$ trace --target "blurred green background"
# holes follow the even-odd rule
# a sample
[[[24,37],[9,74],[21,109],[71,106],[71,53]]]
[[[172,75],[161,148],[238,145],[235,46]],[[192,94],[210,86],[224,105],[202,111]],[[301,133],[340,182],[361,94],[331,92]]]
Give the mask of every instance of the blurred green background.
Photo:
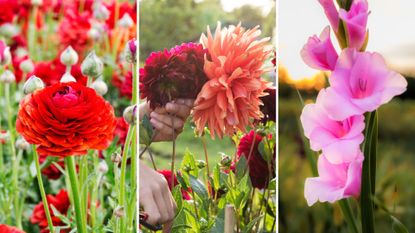
[[[376,196],[379,204],[376,208],[376,232],[383,233],[392,233],[392,219],[380,207],[385,207],[407,227],[410,233],[415,231],[415,139],[415,126],[414,122],[415,110],[415,79],[408,77],[409,86],[407,92],[401,96],[397,97],[391,102],[381,107],[379,114],[379,139]],[[295,86],[289,84],[288,78],[280,76],[288,74],[280,71],[279,98],[279,183],[280,190],[279,205],[280,209],[279,216],[279,228],[282,233],[331,233],[348,232],[337,204],[333,205],[317,203],[313,207],[308,207],[303,194],[305,178],[312,176],[309,164],[304,152],[304,148],[300,132],[299,118],[302,108],[298,94]],[[301,87],[300,93],[306,102],[315,100],[317,92],[307,79],[308,85],[297,83],[297,87]],[[352,206],[357,207],[359,201],[351,200]]]
[[[198,42],[202,33],[206,33],[208,25],[213,33],[219,20],[223,27],[232,24],[237,25],[240,21],[243,26],[249,28],[259,25],[262,32],[261,37],[273,37],[275,33],[275,0],[265,1],[269,7],[257,6],[250,4],[244,4],[236,0],[143,0],[139,2],[140,10],[139,20],[140,28],[140,32],[139,36],[140,44],[140,56],[139,54],[140,67],[142,67],[146,59],[151,52],[170,48],[185,42]],[[204,154],[203,145],[200,138],[195,137],[192,126],[189,119],[182,134],[179,135],[176,142],[176,163],[180,162],[187,147],[198,159],[204,159]],[[219,162],[222,153],[232,156],[237,151],[230,137],[218,138],[212,140],[209,134],[205,136],[209,158],[209,163],[213,164]],[[156,164],[158,169],[170,169],[170,163],[172,151],[172,142],[159,142],[152,144],[150,148],[154,155]],[[233,10],[224,9],[224,1],[228,5],[234,5]],[[148,153],[143,154],[143,160],[150,164]],[[275,77],[267,75],[266,79],[275,81]]]

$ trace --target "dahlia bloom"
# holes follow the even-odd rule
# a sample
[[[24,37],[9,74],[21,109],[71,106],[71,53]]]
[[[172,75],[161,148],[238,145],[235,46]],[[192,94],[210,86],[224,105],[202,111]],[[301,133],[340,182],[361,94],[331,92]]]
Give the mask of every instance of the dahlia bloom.
[[[66,10],[65,15],[58,28],[58,33],[61,47],[64,49],[70,46],[80,54],[81,54],[89,48],[91,44],[91,41],[88,36],[88,31],[90,30],[91,26],[90,20],[91,16],[88,12],[78,13],[73,10]]]
[[[252,125],[251,119],[259,120],[263,115],[260,110],[261,101],[260,97],[267,95],[264,90],[271,85],[260,77],[266,70],[262,69],[263,64],[272,52],[272,47],[266,45],[270,38],[258,39],[260,32],[257,27],[247,30],[240,25],[222,29],[218,23],[214,38],[208,27],[207,36],[202,34],[200,41],[207,50],[210,56],[205,56],[204,70],[208,78],[208,82],[204,84],[202,89],[196,99],[193,114],[193,119],[199,132],[203,132],[205,126],[207,125],[213,138],[217,135],[221,138],[224,134],[231,135],[238,129],[245,132],[247,126]]]
[[[367,29],[366,29],[369,12],[368,9],[368,4],[367,0],[354,0],[349,11],[343,10],[345,9],[340,9],[339,14],[340,19],[342,19],[345,24],[346,29],[347,33],[347,40],[349,48],[354,48],[359,50],[364,44],[366,39]]]
[[[85,155],[89,149],[95,149],[100,150],[105,149],[111,143],[116,122],[112,106],[100,96],[96,94],[94,90],[76,82],[70,82],[68,83],[58,83],[37,91],[27,96],[21,101],[16,124],[16,130],[31,144],[37,145],[37,152],[42,156],[55,156],[62,157],[74,155]]]
[[[328,161],[327,156],[323,154],[319,156],[318,163],[318,167],[319,177],[309,178],[306,179],[304,193],[306,199],[309,206],[311,206],[318,201],[334,203],[334,202],[345,198],[360,196],[362,164],[364,158],[362,153],[358,151],[357,159],[349,163],[333,164]]]
[[[0,224],[0,232],[3,233],[25,233],[24,231],[19,229],[15,227],[9,226],[4,224]]]
[[[312,150],[317,151],[322,150],[329,162],[336,164],[350,162],[356,159],[355,157],[360,150],[360,145],[364,139],[363,131],[365,127],[364,116],[362,115],[355,115],[340,121],[333,120],[329,118],[327,113],[321,105],[321,95],[319,95],[315,104],[307,104],[304,108],[300,117],[303,127],[305,136],[310,139],[310,146]]]
[[[338,55],[331,41],[330,36],[330,28],[328,25],[318,37],[315,35],[309,38],[306,44],[303,48],[300,53],[303,60],[307,65],[315,69],[322,70],[332,70],[335,68],[336,62],[338,58]]]
[[[345,49],[341,54],[334,70],[329,80],[331,86],[326,89],[321,91],[321,102],[328,114],[330,118],[341,121],[354,115],[361,115],[366,112],[374,111],[382,105],[390,101],[394,96],[402,94],[406,90],[407,82],[403,76],[398,73],[388,69],[382,56],[378,53],[360,52],[354,49]]]
[[[173,100],[182,98],[187,99],[195,99],[207,79],[203,70],[204,58],[206,52],[200,44],[190,43],[185,43],[171,49],[158,52],[153,52],[147,59],[143,68],[140,69],[140,82],[139,86],[140,90],[140,96],[142,99],[146,98],[149,103],[151,108],[161,107]]]
[[[70,206],[70,202],[68,194],[63,188],[56,196],[51,195],[47,195],[46,198],[48,203],[51,216],[52,220],[54,226],[65,226],[59,217],[55,216],[53,210],[51,206],[54,206],[54,208],[59,211],[62,215],[66,215],[68,211]],[[46,214],[44,209],[43,202],[41,202],[35,206],[30,220],[31,224],[37,224],[41,230],[41,233],[47,233],[49,232]]]
[[[172,175],[171,170],[158,170],[157,172],[163,175],[166,180],[167,180],[169,187],[170,190],[175,187],[175,186],[179,184],[177,178],[175,174],[174,177],[174,187],[171,187],[171,179]],[[181,192],[182,192],[182,196],[184,200],[191,200],[191,198],[187,190],[182,189]]]
[[[66,71],[66,67],[60,61],[59,56],[52,61],[40,62],[35,65],[35,69],[32,73],[28,74],[28,77],[34,75],[40,78],[45,84],[47,86],[53,85],[59,83],[62,77]],[[87,81],[87,77],[82,74],[81,69],[79,63],[71,67],[71,74],[77,81],[79,83],[86,85]]]
[[[249,174],[253,187],[260,189],[266,188],[267,185],[271,179],[275,177],[275,171],[274,164],[271,164],[270,166],[272,170],[270,174],[269,165],[263,158],[260,152],[258,147],[260,143],[263,139],[263,137],[257,134],[253,131],[252,131],[242,137],[238,146],[237,151],[238,158],[243,156],[247,159],[247,163],[249,171]],[[253,144],[253,149],[251,155],[250,154],[251,148]],[[275,155],[275,147],[274,149],[274,157]]]

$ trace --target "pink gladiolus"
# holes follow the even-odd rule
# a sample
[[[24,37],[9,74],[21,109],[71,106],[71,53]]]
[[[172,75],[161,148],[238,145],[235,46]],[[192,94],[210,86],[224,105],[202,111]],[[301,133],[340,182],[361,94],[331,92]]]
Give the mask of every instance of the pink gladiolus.
[[[339,17],[343,20],[346,26],[347,35],[348,47],[352,48],[361,49],[365,42],[367,29],[366,29],[369,12],[368,9],[368,4],[367,0],[354,0],[349,11],[343,10],[345,9],[340,9],[339,13]]]
[[[388,69],[382,56],[378,53],[360,52],[354,49],[345,49],[340,55],[338,61],[330,79],[329,79],[331,86],[326,89],[321,91],[321,102],[328,114],[330,118],[341,121],[354,115],[361,115],[366,112],[374,111],[382,105],[390,101],[394,96],[402,94],[406,90],[407,82],[403,76],[398,73]]]
[[[318,167],[319,177],[307,178],[305,184],[304,194],[309,206],[311,206],[318,201],[323,202],[328,202],[333,203],[344,198],[357,197],[360,195],[361,181],[362,163],[364,158],[362,153],[360,151],[357,155],[357,159],[349,163],[336,164],[332,164],[327,160],[326,155],[322,154],[319,158],[318,163]]]
[[[305,136],[310,139],[310,146],[312,150],[317,151],[322,150],[323,154],[325,154],[328,161],[334,164],[339,164],[354,161],[360,150],[360,145],[364,139],[363,131],[365,126],[363,115],[352,116],[342,121],[336,121],[329,118],[326,112],[320,103],[321,99],[321,95],[318,95],[316,104],[309,104],[304,107],[301,117],[301,121],[304,129]]]
[[[322,6],[324,9],[326,15],[335,33],[337,33],[339,25],[339,14],[333,0],[319,0],[319,2]]]
[[[315,69],[324,70],[333,70],[336,64],[337,58],[338,60],[338,55],[331,41],[330,36],[330,28],[328,25],[322,32],[319,37],[315,35],[309,38],[306,45],[305,44],[303,48],[300,53],[305,63],[309,66]]]

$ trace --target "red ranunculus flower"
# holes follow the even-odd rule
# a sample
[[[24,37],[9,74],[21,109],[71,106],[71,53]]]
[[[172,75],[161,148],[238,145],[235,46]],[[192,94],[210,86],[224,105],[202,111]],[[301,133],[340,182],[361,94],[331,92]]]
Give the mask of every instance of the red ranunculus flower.
[[[156,172],[158,172],[164,176],[168,183],[170,191],[171,189],[172,191],[171,183],[171,179],[172,175],[171,170],[159,170]],[[187,190],[182,189],[181,192],[182,192],[182,196],[184,200],[191,200],[191,198]],[[176,175],[174,175],[174,186],[178,185],[178,181]]]
[[[25,233],[25,232],[15,227],[9,226],[4,224],[0,224],[0,233]]]
[[[131,71],[128,71],[125,75],[121,75],[115,72],[112,78],[112,83],[118,90],[121,97],[125,97],[129,99],[133,98],[132,97],[132,94],[133,76]]]
[[[113,107],[92,89],[76,82],[70,82],[68,83],[58,83],[28,95],[21,101],[16,124],[16,130],[31,144],[37,145],[37,151],[42,156],[49,156],[49,155],[62,157],[74,155],[82,155],[86,154],[88,149],[95,149],[99,150],[104,149],[111,143],[116,122]]]
[[[52,206],[62,214],[62,215],[66,215],[68,210],[70,206],[70,202],[68,194],[63,188],[56,196],[51,195],[47,195],[46,198],[47,199],[52,220],[54,226],[65,226],[63,222],[56,216],[55,216],[53,211],[51,207]],[[44,209],[43,202],[36,205],[31,216],[30,220],[32,224],[37,224],[41,230],[41,233],[47,233],[49,232],[46,214]]]
[[[134,5],[133,5],[127,1],[126,2],[118,3],[119,4],[119,10],[118,17],[116,20],[115,13],[115,1],[111,1],[108,5],[108,3],[104,3],[110,13],[109,17],[106,22],[106,23],[110,29],[113,29],[116,25],[117,21],[125,15],[123,14],[129,14],[129,16],[133,19],[136,24],[137,20],[137,14],[136,16],[137,5],[135,2]]]
[[[271,88],[267,88],[264,92],[270,94],[259,98],[263,101],[263,105],[260,108],[260,109],[264,116],[261,120],[264,124],[268,121],[276,121],[276,88],[274,87],[269,87]]]
[[[144,68],[140,69],[140,91],[142,99],[146,98],[152,108],[164,106],[169,101],[180,98],[195,99],[207,79],[203,69],[204,63],[204,57],[206,53],[201,44],[187,43],[173,48],[170,51],[166,50],[152,53],[147,59]]]
[[[60,82],[61,77],[63,76],[66,71],[66,67],[60,62],[59,58],[55,58],[54,60],[46,62],[40,62],[35,65],[35,67],[34,71],[30,74],[27,76],[35,75],[41,79],[42,79],[46,86],[49,86]],[[87,77],[82,75],[81,69],[79,64],[75,64],[77,65],[72,66],[71,71],[72,76],[78,81],[76,82],[86,85],[87,81]]]
[[[240,143],[238,147],[237,153],[239,159],[242,155],[247,159],[249,174],[253,187],[260,189],[266,188],[268,182],[271,178],[275,177],[275,169],[273,164],[271,165],[272,171],[271,176],[269,171],[267,162],[263,159],[258,147],[263,138],[259,135],[257,133],[254,141],[254,131],[253,130],[240,139]],[[254,146],[251,154],[249,158],[251,147],[254,142]]]
[[[66,47],[70,46],[80,54],[84,54],[82,53],[91,46],[91,41],[88,36],[88,32],[91,27],[90,19],[92,15],[88,12],[78,13],[74,10],[70,9],[65,11],[65,16],[61,22],[58,29],[58,33],[61,47],[61,49],[65,49]]]
[[[11,23],[13,20],[17,12],[18,8],[17,2],[16,1],[4,0],[0,0],[0,25],[1,25],[5,23]]]
[[[47,168],[42,169],[42,174],[52,180],[56,180],[60,178],[62,174],[60,170],[59,170],[53,163],[46,167]],[[60,160],[56,162],[62,169],[65,169],[64,161],[61,158]],[[48,156],[40,156],[39,159],[40,164],[42,164],[46,161],[47,157]]]
[[[124,145],[128,131],[129,125],[124,119],[123,117],[117,117],[116,122],[116,126],[114,132],[114,137],[118,137],[118,141],[117,144],[120,145]]]

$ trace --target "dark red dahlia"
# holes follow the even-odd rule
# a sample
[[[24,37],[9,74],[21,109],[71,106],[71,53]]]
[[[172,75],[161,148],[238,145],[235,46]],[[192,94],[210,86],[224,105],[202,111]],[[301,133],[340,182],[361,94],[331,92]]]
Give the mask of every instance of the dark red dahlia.
[[[125,97],[129,99],[133,98],[132,97],[132,94],[133,76],[131,71],[128,71],[123,75],[116,73],[115,72],[112,78],[112,84],[118,89],[120,97]]]
[[[268,121],[272,121],[276,122],[276,88],[274,87],[269,87],[264,91],[270,95],[264,96],[260,98],[263,103],[263,104],[260,109],[264,116],[261,120],[264,124]]]
[[[63,188],[56,196],[51,195],[47,195],[46,199],[47,199],[52,220],[54,226],[65,226],[61,219],[55,215],[51,207],[52,205],[57,210],[63,215],[66,215],[70,206],[70,202],[68,194]],[[43,202],[36,205],[31,216],[30,220],[32,224],[37,224],[41,230],[41,233],[45,233],[49,232],[46,214],[44,209]]]
[[[171,170],[159,170],[156,172],[158,172],[164,176],[167,181],[169,185],[169,189],[172,190],[171,183],[171,179],[172,175]],[[181,192],[182,192],[182,196],[184,200],[190,200],[191,198],[187,190],[182,189]],[[176,175],[174,175],[174,186],[178,185],[178,181]]]
[[[180,98],[195,99],[203,86],[207,79],[203,69],[204,65],[204,57],[207,51],[203,49],[202,44],[189,43],[185,43],[180,46],[176,46],[169,51],[165,49],[164,51],[154,52],[147,58],[144,68],[140,68],[140,91],[142,99],[146,98],[152,108],[164,106],[169,101]]]
[[[267,184],[268,184],[269,180],[275,177],[275,171],[274,164],[270,165],[272,171],[270,175],[268,164],[263,158],[259,151],[258,147],[263,138],[263,137],[251,130],[248,134],[241,138],[240,143],[237,150],[238,158],[243,156],[247,159],[249,174],[253,187],[260,189],[266,188]],[[252,152],[250,155],[251,148],[253,144]],[[274,157],[275,155],[275,147],[274,149]],[[254,133],[255,135],[255,141],[254,138]]]
[[[83,54],[91,45],[91,41],[88,36],[88,32],[91,27],[90,19],[92,15],[88,12],[79,13],[74,10],[70,9],[65,11],[65,16],[61,22],[58,29],[59,41],[60,41],[61,49],[65,49],[66,47],[70,46],[80,54]]]
[[[37,63],[33,72],[27,76],[35,75],[43,80],[44,84],[48,86],[58,83],[63,75],[66,71],[66,66],[61,63],[60,62],[59,58],[55,58],[53,61],[43,62]],[[74,78],[80,83],[84,85],[86,85],[87,81],[87,77],[83,76],[81,70],[80,66],[81,65],[77,64],[73,66],[72,65],[71,73]]]

